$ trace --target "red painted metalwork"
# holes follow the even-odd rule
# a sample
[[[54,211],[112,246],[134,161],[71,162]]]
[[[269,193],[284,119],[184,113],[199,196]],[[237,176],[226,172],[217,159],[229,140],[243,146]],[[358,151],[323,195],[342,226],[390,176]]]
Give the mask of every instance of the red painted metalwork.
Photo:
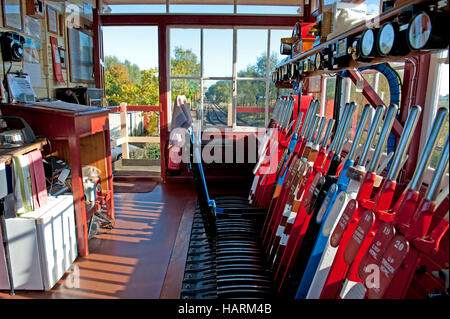
[[[98,13],[99,8],[98,4],[94,10],[93,19],[93,34],[94,64],[94,68],[95,82],[96,88],[104,88],[104,70],[102,62],[104,58],[103,51],[103,41],[101,25],[101,18]]]
[[[166,179],[166,162],[167,158],[166,151],[168,146],[169,136],[169,132],[168,113],[170,109],[169,101],[170,95],[168,80],[168,56],[166,55],[168,50],[168,44],[167,29],[166,25],[159,25],[158,30],[158,55],[159,89],[159,101],[160,123],[160,140],[161,176],[164,182]]]
[[[385,104],[375,91],[370,85],[363,77],[363,86],[362,93],[363,95],[375,109],[378,105],[383,105]],[[398,137],[401,135],[403,128],[402,124],[396,119],[395,118],[394,123],[392,128],[392,132]],[[356,84],[359,79],[359,78],[357,74],[354,70],[348,70],[349,76],[352,81],[352,82]],[[407,114],[407,109],[405,113]]]
[[[321,299],[333,299],[337,298],[344,279],[348,269],[349,265],[345,263],[344,258],[345,247],[347,246],[363,214],[368,210],[372,210],[375,206],[376,202],[372,197],[372,193],[377,175],[372,172],[367,172],[363,180],[355,201],[351,200],[346,206],[354,208],[346,214],[342,215],[335,229],[330,238],[332,247],[339,247],[320,296]]]
[[[123,14],[119,15],[102,15],[102,26],[126,26],[135,26],[156,25],[160,26],[167,25],[212,26],[268,26],[287,27],[292,28],[295,23],[299,21],[299,17],[295,16],[269,16],[271,17],[252,15],[221,15],[210,14],[206,15],[194,14],[178,14],[174,15],[168,14],[163,15],[159,14]]]
[[[236,108],[236,112],[239,113],[265,113],[265,109],[264,107],[250,106],[237,106]],[[269,109],[269,113],[273,112],[274,107],[270,107]]]
[[[400,120],[403,124],[406,119],[409,107],[412,105],[421,105],[424,109],[424,113],[427,112],[425,99],[427,95],[423,93],[427,91],[429,69],[430,65],[430,53],[409,59],[405,62],[405,66],[402,91],[402,101],[400,109]],[[408,149],[408,160],[405,165],[404,169],[405,173],[404,175],[406,179],[412,178],[418,159],[420,143],[422,132],[420,129],[416,129],[413,133],[410,145]],[[423,120],[421,116],[416,127],[421,128]]]

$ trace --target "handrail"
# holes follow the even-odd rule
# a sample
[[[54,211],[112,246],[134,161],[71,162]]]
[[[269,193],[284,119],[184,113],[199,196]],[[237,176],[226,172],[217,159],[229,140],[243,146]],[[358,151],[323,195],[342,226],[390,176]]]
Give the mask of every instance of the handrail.
[[[127,113],[131,111],[138,111],[146,112],[148,111],[159,112],[159,106],[141,105],[128,105],[125,103],[120,104],[122,105],[117,106],[105,107],[112,113],[120,113],[120,137],[115,140],[111,142],[111,148],[121,145],[122,151],[122,159],[129,159],[129,143],[160,143],[160,137],[148,136],[128,136],[129,124],[127,118]]]
[[[160,110],[159,106],[149,105],[127,105],[127,111],[142,111],[146,112],[150,111],[155,112],[160,112]],[[265,107],[257,106],[237,106],[236,108],[236,112],[239,113],[251,113],[249,112],[258,113],[264,113],[265,111]],[[121,106],[108,106],[104,108],[110,109],[108,110],[113,113],[116,112],[121,112]],[[274,107],[269,107],[269,112],[273,112]]]
[[[158,112],[160,111],[160,107],[159,106],[147,105],[127,105],[126,107],[127,111],[142,111],[146,112],[149,111]],[[119,106],[110,106],[104,107],[110,110],[110,112],[120,112],[123,110],[123,106]]]

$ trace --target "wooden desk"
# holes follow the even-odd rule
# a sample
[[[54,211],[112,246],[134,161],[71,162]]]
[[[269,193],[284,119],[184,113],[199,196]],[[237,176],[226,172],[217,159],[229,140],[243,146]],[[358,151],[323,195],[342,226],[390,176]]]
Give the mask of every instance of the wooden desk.
[[[87,221],[101,205],[106,204],[107,215],[114,221],[114,211],[113,188],[112,169],[110,145],[109,118],[109,110],[101,108],[92,108],[80,107],[79,109],[69,110],[58,109],[35,105],[0,104],[0,108],[3,115],[13,115],[21,117],[31,126],[37,136],[46,136],[49,140],[53,155],[64,160],[70,164],[71,170],[78,245],[80,256],[85,256],[89,254]],[[82,179],[82,167],[87,165],[94,166],[101,170],[101,177],[102,194],[87,212],[84,197],[84,191]]]

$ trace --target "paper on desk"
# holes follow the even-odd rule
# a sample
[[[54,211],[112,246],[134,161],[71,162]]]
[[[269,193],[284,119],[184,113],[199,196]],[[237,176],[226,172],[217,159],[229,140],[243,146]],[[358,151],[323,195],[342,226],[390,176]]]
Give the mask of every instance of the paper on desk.
[[[30,81],[30,76],[26,74],[19,75],[12,73],[8,73],[7,76],[9,93],[14,101],[27,102],[36,100],[36,96],[35,92],[32,87]]]
[[[35,102],[34,104],[46,107],[59,109],[73,111],[78,112],[94,110],[100,110],[96,107],[93,107],[79,104],[64,102],[65,101],[55,100],[57,101],[45,102]]]

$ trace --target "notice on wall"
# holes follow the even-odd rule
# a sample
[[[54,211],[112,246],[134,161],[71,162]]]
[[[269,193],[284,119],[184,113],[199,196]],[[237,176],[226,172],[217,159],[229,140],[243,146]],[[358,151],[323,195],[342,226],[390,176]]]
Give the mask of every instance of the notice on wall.
[[[54,73],[57,81],[59,85],[65,85],[65,81],[62,74],[62,71],[60,58],[58,46],[58,39],[54,37],[50,37],[50,41],[52,49],[52,56],[54,69]]]

